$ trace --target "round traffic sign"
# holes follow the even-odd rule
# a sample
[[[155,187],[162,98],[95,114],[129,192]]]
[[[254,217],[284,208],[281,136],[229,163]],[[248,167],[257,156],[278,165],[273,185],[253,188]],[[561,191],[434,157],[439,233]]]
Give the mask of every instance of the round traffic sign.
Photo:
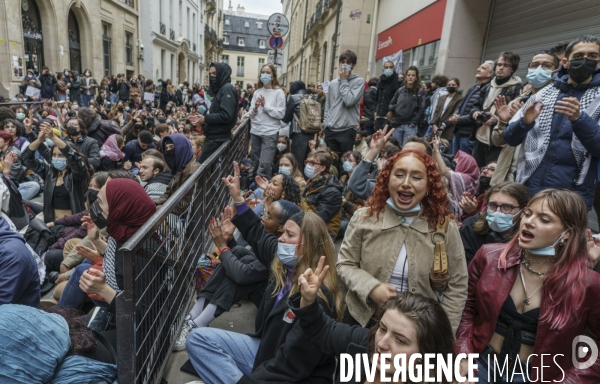
[[[271,38],[269,40],[269,46],[273,49],[281,49],[283,45],[283,38],[279,37],[271,36]]]
[[[269,17],[267,25],[268,29],[272,36],[278,37],[282,37],[286,35],[289,31],[290,25],[289,27],[289,22],[285,15],[278,13],[274,13]]]

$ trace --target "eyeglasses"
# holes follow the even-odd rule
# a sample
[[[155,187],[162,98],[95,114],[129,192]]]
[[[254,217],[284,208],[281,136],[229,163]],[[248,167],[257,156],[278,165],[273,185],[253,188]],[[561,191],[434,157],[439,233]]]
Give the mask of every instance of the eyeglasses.
[[[509,214],[516,208],[520,208],[509,204],[505,204],[499,205],[498,204],[493,202],[489,202],[487,205],[488,210],[495,212],[500,208],[501,213]]]
[[[321,165],[320,163],[312,161],[313,160],[305,160],[304,163],[306,165],[316,166],[317,165]]]
[[[487,171],[491,172],[495,172],[496,168],[494,167],[483,167],[481,170],[482,173]]]
[[[537,62],[531,62],[528,66],[529,69],[534,69],[534,70],[540,67],[540,64],[544,70],[553,70],[556,68],[555,67],[554,63],[548,62],[541,62],[543,63]]]

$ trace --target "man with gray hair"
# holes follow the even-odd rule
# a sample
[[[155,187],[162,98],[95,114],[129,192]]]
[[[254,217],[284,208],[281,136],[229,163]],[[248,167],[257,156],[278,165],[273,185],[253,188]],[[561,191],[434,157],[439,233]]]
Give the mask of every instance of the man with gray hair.
[[[486,91],[489,86],[493,74],[494,62],[490,60],[483,62],[477,69],[475,77],[477,82],[467,91],[463,100],[459,108],[459,113],[454,115],[446,122],[444,122],[440,128],[444,128],[446,123],[455,124],[454,136],[452,144],[452,152],[454,154],[460,150],[469,154],[472,153],[474,143],[470,138],[473,131],[477,129],[476,121],[472,117],[470,113],[476,101],[478,101],[481,93]]]

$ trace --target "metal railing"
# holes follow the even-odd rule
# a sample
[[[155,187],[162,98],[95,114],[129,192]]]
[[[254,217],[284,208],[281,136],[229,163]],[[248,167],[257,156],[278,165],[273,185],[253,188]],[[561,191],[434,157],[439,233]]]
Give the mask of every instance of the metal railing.
[[[175,31],[173,29],[169,29],[170,34],[169,35],[169,36],[171,40],[175,40]]]
[[[166,25],[164,23],[160,22],[159,25],[160,34],[165,35],[166,35]]]
[[[229,201],[229,193],[220,178],[232,173],[232,162],[241,160],[247,156],[249,141],[250,121],[246,120],[240,124],[231,141],[224,143],[123,246],[124,256],[124,290],[116,297],[117,313],[116,319],[117,327],[118,379],[119,383],[144,384],[160,383],[174,343],[178,337],[183,324],[183,316],[195,294],[194,269],[201,254],[210,252],[212,241],[207,229],[211,218],[218,215]]]

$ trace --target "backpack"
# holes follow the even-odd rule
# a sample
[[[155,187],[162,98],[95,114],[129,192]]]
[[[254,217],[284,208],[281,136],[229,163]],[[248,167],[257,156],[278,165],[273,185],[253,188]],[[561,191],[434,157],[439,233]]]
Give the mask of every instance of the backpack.
[[[56,242],[55,236],[50,229],[46,226],[44,222],[38,219],[34,219],[30,221],[29,226],[26,231],[24,237],[26,241],[37,254],[40,255],[44,254],[49,248],[53,244]]]
[[[322,123],[322,113],[321,104],[311,97],[303,97],[300,103],[300,117],[294,116],[299,127],[302,132],[310,134],[313,134],[321,132],[323,128]]]

